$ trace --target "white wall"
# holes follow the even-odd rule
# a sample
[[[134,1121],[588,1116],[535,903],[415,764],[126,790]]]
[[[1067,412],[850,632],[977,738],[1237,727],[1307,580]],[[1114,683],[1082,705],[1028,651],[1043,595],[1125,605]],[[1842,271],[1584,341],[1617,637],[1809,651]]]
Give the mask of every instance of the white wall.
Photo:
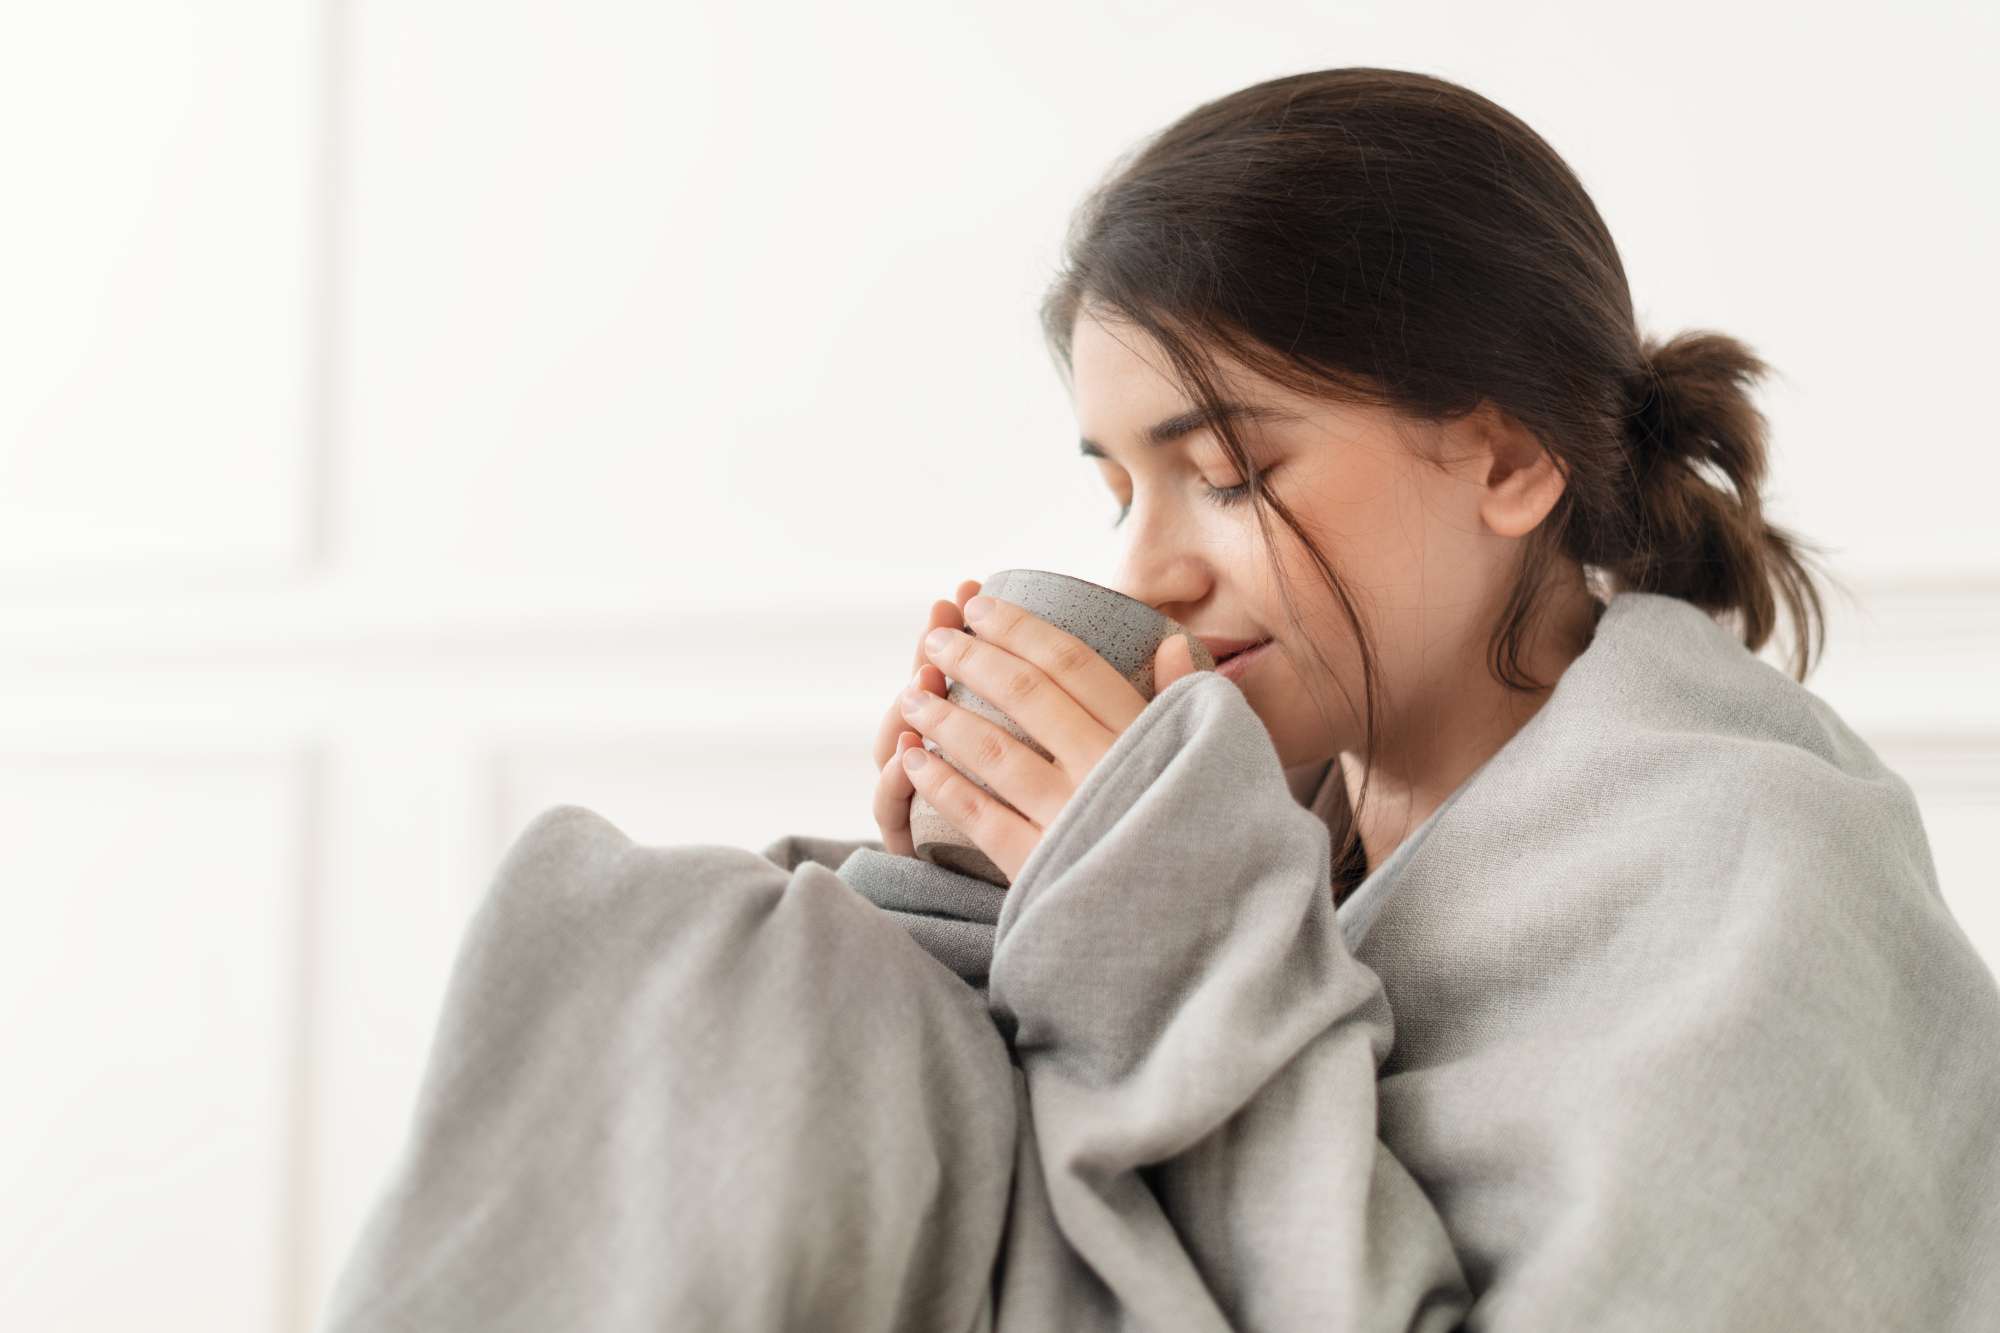
[[[550,803],[590,804],[641,840],[760,843],[788,830],[871,837],[869,744],[933,597],[1009,564],[1108,575],[1114,503],[1074,452],[1074,425],[1033,319],[1071,205],[1115,154],[1201,100],[1275,74],[1338,63],[1413,67],[1471,84],[1535,124],[1580,171],[1620,242],[1647,330],[1716,327],[1742,337],[1785,372],[1764,397],[1777,438],[1774,517],[1833,547],[1862,612],[1835,605],[1828,665],[1810,681],[1921,793],[1946,898],[1991,961],[2000,957],[1990,840],[2000,799],[2000,712],[1980,670],[2000,648],[2000,546],[1990,521],[1995,431],[1980,402],[1995,294],[1993,8],[1940,4],[1852,24],[1817,7],[1535,5],[890,3],[843,6],[64,0],[0,15],[0,788],[0,992],[8,1002],[0,1108],[0,1325],[111,1328],[308,1329],[401,1138],[458,934],[511,836]]]

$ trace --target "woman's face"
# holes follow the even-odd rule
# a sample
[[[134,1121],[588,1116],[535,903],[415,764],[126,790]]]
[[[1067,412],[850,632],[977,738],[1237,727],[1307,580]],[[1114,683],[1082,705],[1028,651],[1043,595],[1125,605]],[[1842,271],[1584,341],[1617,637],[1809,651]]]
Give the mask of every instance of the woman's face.
[[[1486,412],[1446,427],[1409,424],[1405,434],[1449,463],[1442,471],[1418,459],[1386,410],[1334,404],[1298,395],[1224,358],[1224,397],[1266,413],[1238,418],[1239,434],[1265,481],[1306,528],[1353,596],[1377,649],[1382,712],[1377,756],[1394,774],[1399,754],[1413,771],[1438,760],[1436,735],[1497,706],[1505,692],[1486,667],[1486,646],[1524,534],[1540,522],[1561,492],[1561,477],[1532,436]],[[1086,313],[1076,324],[1072,352],[1075,410],[1090,463],[1126,514],[1115,529],[1120,548],[1112,587],[1147,603],[1203,636],[1275,640],[1238,682],[1288,767],[1361,749],[1361,661],[1344,616],[1296,538],[1274,514],[1269,521],[1278,545],[1276,571],[1248,497],[1226,505],[1209,493],[1244,483],[1214,432],[1204,426],[1163,444],[1147,443],[1148,429],[1195,407],[1171,380],[1164,351],[1142,330]],[[1289,624],[1278,581],[1289,585],[1301,623]],[[1316,641],[1332,670],[1328,680],[1305,644]],[[1327,701],[1327,722],[1314,707],[1308,683]]]

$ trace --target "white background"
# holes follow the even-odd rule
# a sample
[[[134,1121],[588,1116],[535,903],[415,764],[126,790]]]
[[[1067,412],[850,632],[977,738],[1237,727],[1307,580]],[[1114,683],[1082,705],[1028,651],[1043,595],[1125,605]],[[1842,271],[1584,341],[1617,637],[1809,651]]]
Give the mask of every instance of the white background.
[[[1828,547],[1862,604],[1833,600],[1829,662],[1809,681],[1920,794],[1946,900],[1990,962],[2000,957],[1990,838],[2000,804],[2000,716],[1984,669],[2000,646],[1995,431],[1987,404],[1996,299],[1995,7],[1968,3],[1848,13],[1816,5],[977,3],[749,6],[589,3],[14,0],[0,26],[0,862],[8,928],[0,938],[0,1324],[10,1328],[306,1330],[401,1140],[459,932],[511,837],[548,804],[588,804],[641,841],[762,844],[784,831],[871,837],[869,745],[933,597],[1013,564],[1108,577],[1115,503],[1087,462],[1034,319],[1071,207],[1115,155],[1201,101],[1270,76],[1344,63],[1407,67],[1463,82],[1525,118],[1575,166],[1618,239],[1647,333],[1709,326],[1741,337],[1782,372],[1761,394],[1775,434],[1771,517]]]

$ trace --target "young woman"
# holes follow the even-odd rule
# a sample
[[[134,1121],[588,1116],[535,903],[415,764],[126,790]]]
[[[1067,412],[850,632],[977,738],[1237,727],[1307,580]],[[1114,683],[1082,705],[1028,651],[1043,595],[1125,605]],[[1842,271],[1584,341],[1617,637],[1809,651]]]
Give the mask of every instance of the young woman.
[[[2000,1313],[2000,989],[1944,906],[1912,792],[1803,682],[1821,607],[1794,540],[1760,514],[1767,443],[1747,390],[1763,365],[1722,334],[1643,340],[1613,243],[1573,172],[1522,122],[1468,89],[1412,72],[1348,67],[1271,80],[1197,108],[1124,161],[1082,209],[1044,323],[1072,392],[1086,455],[1121,506],[1119,587],[1210,639],[1268,643],[1229,674],[1195,670],[1177,639],[1162,648],[1150,701],[1061,631],[966,584],[934,607],[913,701],[893,704],[876,741],[878,841],[786,836],[766,849],[637,846],[589,810],[557,806],[521,834],[462,948],[408,1148],[337,1291],[331,1328],[1986,1329]],[[908,804],[922,790],[1010,876],[996,903],[909,854]],[[1051,753],[1046,759],[939,696],[949,676],[998,704]],[[1758,659],[1784,605],[1795,626],[1794,676]]]

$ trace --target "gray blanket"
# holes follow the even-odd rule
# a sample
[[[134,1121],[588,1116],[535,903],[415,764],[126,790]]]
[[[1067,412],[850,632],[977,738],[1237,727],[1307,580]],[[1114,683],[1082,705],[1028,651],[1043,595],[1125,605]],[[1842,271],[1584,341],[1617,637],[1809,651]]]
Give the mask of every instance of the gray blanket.
[[[859,841],[790,835],[765,848],[638,845],[589,809],[559,805],[533,819],[507,854],[458,952],[407,1141],[339,1276],[323,1330],[1296,1330],[1994,1330],[2000,1318],[2000,990],[1945,906],[1912,793],[1826,705],[1685,602],[1621,592],[1545,706],[1333,910],[1327,823],[1297,799],[1262,726],[1233,681],[1202,671],[1165,689],[1096,766],[1006,893]]]

